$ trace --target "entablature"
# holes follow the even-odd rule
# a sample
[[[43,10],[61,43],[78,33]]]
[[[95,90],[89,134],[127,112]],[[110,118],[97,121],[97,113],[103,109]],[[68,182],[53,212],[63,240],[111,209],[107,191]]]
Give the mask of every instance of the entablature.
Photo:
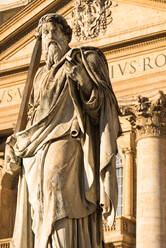
[[[79,41],[79,43],[75,37],[73,40],[73,46],[80,45],[84,45],[95,44],[99,47],[107,47],[109,43],[109,45],[121,45],[124,43],[133,42],[137,42],[137,39],[145,39],[154,35],[157,36],[165,35],[166,25],[166,18],[164,13],[155,9],[147,8],[140,6],[142,5],[137,6],[134,1],[118,0],[114,0],[111,8],[112,16],[112,21],[109,26],[106,32],[95,39]],[[72,22],[72,11],[74,7],[75,0],[67,0],[63,1],[57,0],[34,0],[18,13],[13,18],[1,25],[0,30],[0,42],[1,50],[3,51],[12,46],[12,44],[16,42],[28,33],[34,30],[40,17],[45,14],[49,12],[56,12],[65,16],[69,21],[69,23]]]

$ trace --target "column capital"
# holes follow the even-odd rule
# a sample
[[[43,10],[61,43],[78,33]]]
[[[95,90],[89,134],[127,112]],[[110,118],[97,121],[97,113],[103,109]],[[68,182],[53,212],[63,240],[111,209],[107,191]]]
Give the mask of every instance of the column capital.
[[[122,114],[123,115],[127,117],[130,122],[132,126],[136,131],[137,139],[152,136],[157,137],[161,136],[166,135],[166,95],[161,91],[159,91],[155,96],[151,97],[138,96],[136,99],[132,100],[132,101],[129,106],[128,104],[127,106],[123,105],[121,106]]]

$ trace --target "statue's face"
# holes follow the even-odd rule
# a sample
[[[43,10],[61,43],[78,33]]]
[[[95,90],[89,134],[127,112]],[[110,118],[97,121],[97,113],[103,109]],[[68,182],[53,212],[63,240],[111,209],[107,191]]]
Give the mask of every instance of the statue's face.
[[[44,53],[47,66],[48,66],[48,69],[50,69],[52,65],[57,63],[63,56],[66,52],[68,47],[68,43],[66,35],[63,32],[60,24],[55,24],[51,22],[47,22],[49,23],[44,23],[42,26],[42,49]]]

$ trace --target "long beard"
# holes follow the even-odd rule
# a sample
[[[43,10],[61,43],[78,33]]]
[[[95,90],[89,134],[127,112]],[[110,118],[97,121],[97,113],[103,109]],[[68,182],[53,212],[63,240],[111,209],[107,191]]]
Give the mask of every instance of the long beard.
[[[51,43],[48,48],[46,56],[46,64],[49,70],[50,70],[51,66],[54,64],[58,63],[58,60],[59,62],[61,56],[60,55],[60,50],[55,43]]]

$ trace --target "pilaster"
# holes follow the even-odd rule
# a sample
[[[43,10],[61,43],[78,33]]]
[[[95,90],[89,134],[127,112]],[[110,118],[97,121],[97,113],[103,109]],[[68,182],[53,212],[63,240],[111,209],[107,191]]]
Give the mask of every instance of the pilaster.
[[[133,151],[131,147],[128,147],[123,149],[124,159],[123,176],[123,186],[124,190],[123,197],[124,201],[123,206],[123,215],[128,218],[132,219],[134,215],[133,207],[134,201],[133,193],[134,191],[133,171]]]

